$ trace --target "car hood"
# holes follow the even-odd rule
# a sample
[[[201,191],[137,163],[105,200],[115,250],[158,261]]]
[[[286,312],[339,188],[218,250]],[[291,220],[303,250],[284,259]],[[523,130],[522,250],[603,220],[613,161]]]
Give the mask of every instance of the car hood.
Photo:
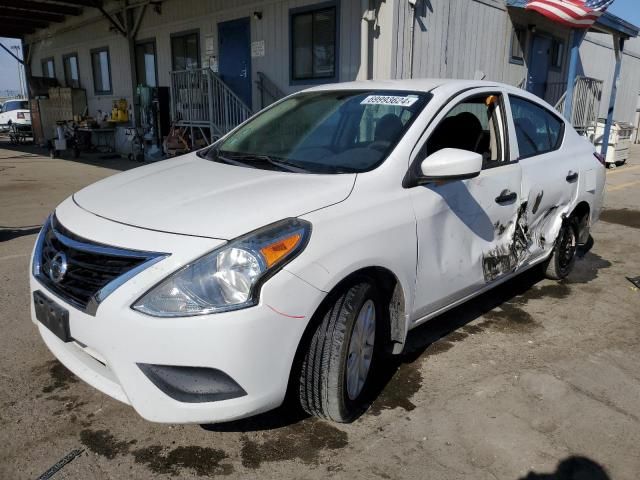
[[[80,207],[98,216],[129,225],[166,232],[229,240],[260,227],[288,217],[294,217],[344,201],[353,189],[356,174],[320,175],[271,171],[228,165],[200,158],[194,153],[175,159],[167,160],[112,176],[93,184],[74,194],[73,199]]]

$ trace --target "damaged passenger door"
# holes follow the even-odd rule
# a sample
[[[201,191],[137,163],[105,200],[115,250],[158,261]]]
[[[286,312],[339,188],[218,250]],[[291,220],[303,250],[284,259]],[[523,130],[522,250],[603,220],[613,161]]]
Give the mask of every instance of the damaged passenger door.
[[[520,166],[510,154],[507,125],[507,111],[503,92],[493,89],[475,89],[457,97],[446,106],[430,125],[414,152],[411,165],[429,158],[431,154],[445,148],[468,150],[481,154],[483,158],[482,172],[475,178],[438,183],[428,183],[410,188],[417,224],[418,260],[415,299],[412,321],[417,322],[458,300],[478,291],[493,281],[515,270],[523,259],[518,234],[518,211],[520,203],[521,179]]]
[[[562,215],[568,212],[577,194],[581,158],[561,151],[564,134],[564,120],[556,113],[532,100],[510,94],[509,101],[516,141],[514,146],[519,152],[518,158],[522,171],[522,199],[520,207],[520,221],[522,225],[523,241],[528,251],[529,261],[533,262],[549,253],[561,227]]]

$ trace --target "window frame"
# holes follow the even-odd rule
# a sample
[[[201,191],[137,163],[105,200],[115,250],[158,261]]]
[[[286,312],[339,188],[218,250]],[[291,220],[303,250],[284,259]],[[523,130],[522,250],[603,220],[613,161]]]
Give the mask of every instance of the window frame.
[[[546,112],[551,116],[557,119],[560,123],[560,130],[558,134],[558,138],[555,145],[552,149],[543,152],[539,152],[529,155],[522,155],[520,151],[520,146],[517,137],[516,132],[514,131],[517,147],[518,145],[518,161],[540,156],[560,150],[564,143],[566,128],[566,120],[560,115],[554,112],[543,105],[530,99],[518,94],[508,93],[509,101],[509,108],[512,122],[515,130],[515,117],[513,113],[512,98],[516,98],[517,99],[533,105]]]
[[[501,158],[495,162],[495,165],[487,166],[483,160],[482,171],[497,168],[515,163],[519,160],[510,160],[510,142],[509,127],[507,119],[508,115],[505,99],[506,93],[500,90],[489,90],[480,92],[461,92],[465,96],[457,101],[450,99],[436,115],[425,131],[430,130],[429,134],[420,145],[418,152],[415,158],[421,161],[431,154],[426,150],[430,139],[438,127],[448,116],[450,112],[460,105],[478,97],[495,95],[499,97],[499,107],[501,111],[501,119],[500,124],[494,117],[494,126],[502,137],[502,141],[497,142],[499,151],[497,155]],[[446,112],[443,116],[441,112]],[[436,123],[435,118],[439,118]]]
[[[176,72],[175,64],[174,47],[173,42],[174,38],[177,38],[189,36],[195,34],[197,42],[196,44],[197,50],[197,69],[202,68],[202,64],[200,38],[200,28],[195,28],[197,29],[193,29],[176,32],[170,34],[170,43],[171,65],[171,70]]]
[[[527,44],[527,28],[521,25],[513,24],[511,32],[511,36],[509,46],[509,63],[523,66],[525,63],[525,55]],[[521,56],[513,56],[515,43],[520,43]],[[522,32],[524,36],[522,40],[518,38],[518,32]]]
[[[55,79],[57,78],[56,73],[55,60],[53,56],[49,56],[51,57],[46,57],[41,59],[42,76],[45,78],[50,78]],[[53,71],[53,75],[51,78],[48,74],[48,68],[45,69],[45,65],[48,67],[48,62],[51,62],[53,67],[52,69]],[[45,71],[46,69],[46,74],[45,76]]]
[[[135,41],[135,64],[137,70],[138,64],[137,60],[137,50],[138,46],[149,44],[152,44],[153,48],[154,62],[154,69],[156,85],[154,87],[159,87],[158,70],[158,63],[157,44],[156,39],[157,38],[153,37]],[[136,70],[136,75],[137,83],[140,84],[140,76],[138,71]],[[145,81],[146,79],[146,72],[145,74]]]
[[[81,88],[80,73],[79,62],[79,58],[77,52],[70,52],[62,56],[63,66],[63,72],[65,83],[67,87],[76,88]],[[78,76],[77,82],[77,86],[70,84],[70,80],[73,81],[73,79],[67,79],[66,63],[71,57],[75,57],[76,61],[76,65]]]
[[[109,47],[105,46],[106,47],[101,47],[90,50],[90,56],[93,79],[94,95],[113,95],[113,84],[112,80],[111,67]],[[97,80],[96,74],[95,67],[93,59],[95,54],[98,54],[104,51],[107,53],[107,65],[109,81],[109,90],[98,90],[97,85],[96,78]]]
[[[308,85],[328,83],[335,83],[339,81],[340,53],[340,0],[332,0],[319,3],[289,9],[289,83],[291,86],[300,85]],[[294,52],[294,18],[299,15],[312,14],[319,11],[332,9],[335,11],[334,62],[334,72],[333,76],[317,77],[296,78],[295,75],[294,61],[295,57]]]

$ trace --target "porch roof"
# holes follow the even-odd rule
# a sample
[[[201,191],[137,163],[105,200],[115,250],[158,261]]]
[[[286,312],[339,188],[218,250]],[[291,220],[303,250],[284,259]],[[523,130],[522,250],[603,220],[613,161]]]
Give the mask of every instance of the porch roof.
[[[640,27],[637,26],[609,12],[605,11],[599,18],[591,28],[590,31],[602,32],[616,34],[626,38],[637,37],[640,32]],[[507,6],[513,8],[520,8],[524,9],[528,1],[526,0],[506,0]],[[536,12],[531,12],[537,15],[540,15]]]
[[[0,37],[21,38],[40,29],[47,28],[50,23],[61,23],[69,16],[79,16],[82,12],[82,7],[89,7],[102,8],[102,0],[58,0],[54,2],[47,0],[0,0]]]

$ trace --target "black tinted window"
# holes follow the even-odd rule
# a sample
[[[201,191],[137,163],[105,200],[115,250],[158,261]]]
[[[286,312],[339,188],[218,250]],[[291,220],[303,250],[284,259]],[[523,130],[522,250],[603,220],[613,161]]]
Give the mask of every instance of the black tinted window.
[[[171,36],[171,49],[173,70],[187,70],[200,68],[199,37],[199,32],[192,32],[194,33],[176,34]]]
[[[3,110],[5,112],[17,110],[24,110],[28,109],[28,102],[26,101],[10,101],[6,103],[5,104]]]
[[[321,78],[334,78],[336,74],[336,46],[337,42],[336,13],[336,7],[322,9],[293,14],[291,22],[292,75],[294,80],[303,80]]]
[[[520,154],[520,158],[525,158],[556,150],[562,143],[564,124],[557,116],[546,109],[534,103],[519,97],[510,96],[510,100],[517,139]]]

